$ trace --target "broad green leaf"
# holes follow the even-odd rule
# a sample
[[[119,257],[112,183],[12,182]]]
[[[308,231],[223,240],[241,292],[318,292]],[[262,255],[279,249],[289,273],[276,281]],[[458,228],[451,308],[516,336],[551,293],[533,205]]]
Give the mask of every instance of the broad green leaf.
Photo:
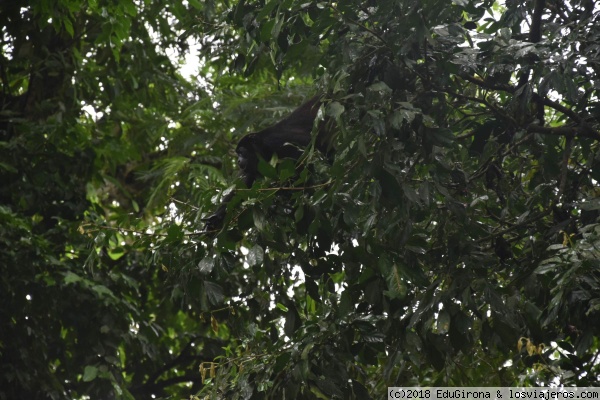
[[[96,379],[98,375],[98,367],[89,365],[85,367],[84,371],[83,378],[82,378],[84,382],[88,382],[92,381]]]

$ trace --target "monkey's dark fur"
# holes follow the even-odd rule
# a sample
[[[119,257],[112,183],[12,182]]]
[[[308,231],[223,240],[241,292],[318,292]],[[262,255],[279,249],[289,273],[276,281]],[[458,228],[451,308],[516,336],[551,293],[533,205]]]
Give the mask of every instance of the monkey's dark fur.
[[[304,148],[312,142],[312,129],[321,104],[321,96],[315,96],[294,111],[288,116],[276,124],[272,126],[255,133],[251,133],[241,138],[236,148],[241,176],[245,186],[249,188],[260,175],[258,169],[259,159],[269,161],[275,154],[279,159],[286,158],[297,159],[302,155]],[[330,124],[324,121],[319,125],[315,142],[315,147],[324,154],[329,156],[332,152]],[[215,213],[205,219],[207,231],[215,231],[221,228],[226,212],[227,204],[236,193],[233,192],[223,198],[222,203]]]

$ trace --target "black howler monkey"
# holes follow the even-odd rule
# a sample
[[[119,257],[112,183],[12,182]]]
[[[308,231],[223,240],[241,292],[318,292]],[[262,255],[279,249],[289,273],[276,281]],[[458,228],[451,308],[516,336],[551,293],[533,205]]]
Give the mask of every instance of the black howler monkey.
[[[241,138],[236,148],[241,177],[246,187],[250,188],[259,175],[258,166],[260,159],[268,161],[275,155],[279,158],[287,158],[298,159],[302,154],[305,147],[312,142],[312,129],[321,104],[321,96],[315,96],[294,111],[288,116],[276,124],[272,126],[255,133],[251,133]],[[331,139],[331,123],[327,121],[322,121],[318,128],[315,147],[324,154],[329,156],[332,152]],[[207,231],[214,231],[221,228],[226,213],[227,203],[235,196],[233,192],[223,198],[222,203],[216,212],[205,219]]]

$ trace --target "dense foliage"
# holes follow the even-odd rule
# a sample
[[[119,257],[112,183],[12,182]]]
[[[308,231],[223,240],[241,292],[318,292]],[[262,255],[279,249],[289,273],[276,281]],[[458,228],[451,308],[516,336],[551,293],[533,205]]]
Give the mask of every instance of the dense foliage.
[[[22,0],[1,3],[0,112],[0,399],[121,398],[384,398],[386,386],[507,386],[555,384],[593,386],[599,381],[600,293],[600,144],[600,11],[593,0],[480,1],[468,0],[303,2],[294,0],[240,1]],[[310,146],[299,162],[272,159],[259,164],[264,178],[245,190],[237,178],[233,148],[243,134],[270,126],[317,92],[325,98],[320,118],[336,121],[335,154],[331,161]],[[206,231],[202,221],[236,185],[222,231]]]

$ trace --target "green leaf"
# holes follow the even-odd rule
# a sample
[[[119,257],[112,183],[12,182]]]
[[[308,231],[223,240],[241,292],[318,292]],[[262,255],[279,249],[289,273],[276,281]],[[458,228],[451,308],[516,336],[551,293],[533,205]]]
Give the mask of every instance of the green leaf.
[[[275,19],[275,23],[272,29],[271,34],[271,40],[276,40],[278,37],[280,33],[284,20],[283,18],[278,17]]]
[[[124,256],[126,253],[124,248],[122,247],[116,247],[111,249],[107,252],[109,256],[112,260],[117,260]]]
[[[84,368],[83,381],[86,382],[90,382],[96,379],[98,375],[98,368],[94,366],[89,365]]]
[[[297,330],[300,329],[302,323],[301,318],[295,307],[290,307],[286,313],[284,327],[284,331],[287,337],[292,337]]]
[[[448,312],[444,310],[443,310],[439,312],[437,320],[437,329],[438,333],[443,334],[449,333],[448,332],[450,328],[450,320],[451,320],[450,316]]]
[[[392,91],[386,83],[382,82],[378,82],[373,84],[367,88],[371,91],[378,92],[384,92],[388,93]]]
[[[276,180],[278,176],[276,168],[272,165],[266,162],[262,159],[260,159],[258,165],[258,169],[259,173],[263,176],[271,179]]]
[[[171,224],[167,230],[167,236],[164,240],[168,243],[178,242],[183,239],[183,232],[180,226],[176,224]]]
[[[122,9],[126,12],[125,13],[132,17],[136,17],[137,15],[137,9],[135,3],[131,0],[123,0],[119,2],[119,5],[124,8]]]
[[[72,37],[73,37],[75,33],[74,32],[74,28],[71,20],[67,17],[66,17],[62,19],[62,23],[63,23],[65,29],[71,38]]]
[[[225,296],[224,296],[222,287],[216,283],[208,281],[204,281],[204,289],[207,297],[211,305],[220,305],[223,301]]]
[[[339,318],[343,318],[348,315],[349,315],[352,310],[353,312],[354,306],[354,304],[350,296],[347,292],[348,291],[344,291],[341,296],[340,299],[338,307],[338,316]]]
[[[198,269],[201,274],[205,274],[206,275],[211,273],[214,268],[215,264],[215,260],[213,256],[211,255],[204,257],[198,264]]]
[[[70,271],[68,271],[65,275],[64,279],[64,283],[67,284],[69,284],[81,281],[82,279],[80,276]]]
[[[265,18],[271,14],[271,13],[280,2],[279,0],[271,0],[262,7],[261,11],[257,14],[256,19],[259,21]]]
[[[600,210],[600,198],[593,198],[584,202],[580,202],[576,204],[577,207],[583,210],[589,211],[596,210]]]
[[[202,10],[203,7],[199,0],[188,0],[189,4],[197,10]]]
[[[114,298],[114,294],[113,293],[110,289],[103,285],[94,285],[92,288],[98,295],[99,298],[104,298],[108,297],[110,298]]]
[[[284,159],[279,165],[279,180],[280,182],[284,182],[293,177],[296,175],[296,164],[293,160],[289,159]]]
[[[249,249],[249,252],[247,257],[247,261],[250,267],[251,266],[262,265],[264,257],[264,250],[259,245],[255,245]]]
[[[406,184],[402,184],[402,189],[405,196],[413,203],[419,204],[420,202],[420,198],[414,188]]]
[[[428,136],[432,143],[439,146],[444,147],[450,146],[454,142],[455,138],[453,133],[450,129],[440,128],[428,128],[426,132]]]
[[[335,119],[339,118],[343,113],[344,113],[345,109],[343,105],[336,101],[335,101],[328,103],[327,110],[327,115],[328,115]]]

